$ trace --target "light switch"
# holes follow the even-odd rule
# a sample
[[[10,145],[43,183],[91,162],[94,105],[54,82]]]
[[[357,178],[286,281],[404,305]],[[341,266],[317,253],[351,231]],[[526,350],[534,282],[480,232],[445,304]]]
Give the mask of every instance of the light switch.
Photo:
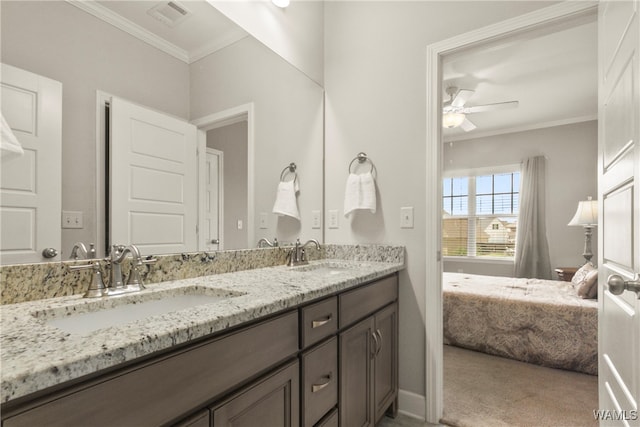
[[[321,227],[321,211],[319,210],[313,210],[312,213],[312,229],[320,229]]]
[[[329,228],[333,229],[337,229],[338,227],[338,211],[336,210],[329,210],[328,213],[329,213],[328,226]]]
[[[414,208],[412,207],[401,207],[401,209],[400,214],[401,212],[400,227],[403,228],[413,228],[414,226]]]
[[[242,230],[243,228],[243,222],[240,218],[238,221],[237,219],[237,228],[238,230]]]
[[[69,229],[79,229],[83,228],[83,212],[79,211],[62,211],[62,228]]]
[[[260,213],[259,224],[259,228],[262,229],[267,229],[268,227],[267,222],[268,224],[268,215],[266,212],[262,212]]]

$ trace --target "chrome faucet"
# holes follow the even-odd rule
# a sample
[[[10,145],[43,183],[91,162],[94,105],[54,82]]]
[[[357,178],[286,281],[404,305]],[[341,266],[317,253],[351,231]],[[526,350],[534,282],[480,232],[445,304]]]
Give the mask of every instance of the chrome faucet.
[[[262,246],[263,242],[266,246],[271,247],[278,247],[279,245],[277,238],[274,238],[273,243],[269,241],[269,240],[265,238],[261,238],[258,242],[258,248],[262,248]]]
[[[111,273],[108,294],[115,295],[123,293],[136,291],[145,289],[140,279],[138,268],[142,263],[142,258],[137,247],[134,244],[126,246],[122,245],[113,245],[111,249],[110,258]],[[125,286],[122,271],[122,261],[126,258],[127,253],[131,254],[133,258],[132,265],[127,285]]]
[[[90,248],[87,250],[86,246],[81,242],[76,242],[73,247],[70,255],[70,259],[79,260],[80,256],[86,259],[92,259],[96,257],[96,251],[94,245],[94,243],[90,243]]]
[[[320,246],[319,242],[315,239],[311,239],[303,244],[301,244],[299,239],[297,239],[294,248],[292,248],[288,255],[287,265],[291,267],[293,266],[309,264],[306,258],[306,254],[305,247],[310,244],[314,244],[317,250],[320,250]]]
[[[139,250],[134,244],[128,246],[120,245],[113,245],[110,252],[109,258],[103,259],[107,262],[107,266],[110,270],[110,276],[108,281],[104,281],[104,276],[99,262],[95,261],[89,264],[83,265],[75,265],[67,267],[72,271],[76,270],[91,269],[93,273],[91,282],[83,297],[99,297],[117,295],[125,293],[136,292],[145,289],[141,278],[140,267],[146,264],[155,263],[157,259],[149,257],[143,260]],[[132,256],[132,262],[126,285],[125,286],[122,270],[122,263],[129,252]]]

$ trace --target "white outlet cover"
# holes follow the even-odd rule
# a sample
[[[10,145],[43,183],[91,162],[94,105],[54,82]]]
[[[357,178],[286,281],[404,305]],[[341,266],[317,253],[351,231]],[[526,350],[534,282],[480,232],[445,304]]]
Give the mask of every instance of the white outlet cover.
[[[328,213],[329,213],[328,226],[328,227],[332,229],[336,229],[339,227],[338,218],[338,211],[336,210],[329,210]]]
[[[312,224],[311,228],[314,229],[320,229],[321,227],[321,211],[319,210],[313,210],[312,213]]]

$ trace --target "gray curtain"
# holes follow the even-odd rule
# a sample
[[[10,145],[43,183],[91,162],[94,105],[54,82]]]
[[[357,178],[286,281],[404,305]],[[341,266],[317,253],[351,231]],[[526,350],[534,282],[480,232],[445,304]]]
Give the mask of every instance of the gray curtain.
[[[552,279],[548,244],[546,233],[545,206],[545,173],[546,163],[543,155],[526,159],[523,165],[521,176],[520,197],[520,207],[516,242],[515,261],[515,277],[526,278]]]

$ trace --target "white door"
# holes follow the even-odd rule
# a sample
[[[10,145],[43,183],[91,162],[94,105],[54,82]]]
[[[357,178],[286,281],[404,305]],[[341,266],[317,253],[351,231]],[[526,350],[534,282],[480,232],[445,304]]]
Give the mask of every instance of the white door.
[[[0,176],[0,263],[5,264],[61,260],[60,256],[44,257],[43,250],[50,248],[60,254],[61,234],[61,146],[62,112],[62,83],[5,64],[1,64],[1,86],[2,114],[24,150],[24,155],[8,155],[2,150]]]
[[[145,254],[176,253],[197,250],[197,216],[198,196],[196,127],[185,121],[117,98],[112,97],[110,112],[110,244],[135,244]]]
[[[205,170],[206,178],[204,204],[204,226],[205,246],[206,250],[219,250],[223,249],[222,240],[222,207],[221,209],[223,190],[223,152],[215,149],[207,148],[206,153]]]
[[[599,402],[601,425],[640,426],[639,404],[640,400],[640,301],[635,292],[625,291],[618,295],[607,282],[610,275],[619,275],[623,280],[632,281],[640,270],[640,142],[640,61],[639,0],[600,2],[599,7],[599,158],[598,164],[600,221],[599,226]]]

